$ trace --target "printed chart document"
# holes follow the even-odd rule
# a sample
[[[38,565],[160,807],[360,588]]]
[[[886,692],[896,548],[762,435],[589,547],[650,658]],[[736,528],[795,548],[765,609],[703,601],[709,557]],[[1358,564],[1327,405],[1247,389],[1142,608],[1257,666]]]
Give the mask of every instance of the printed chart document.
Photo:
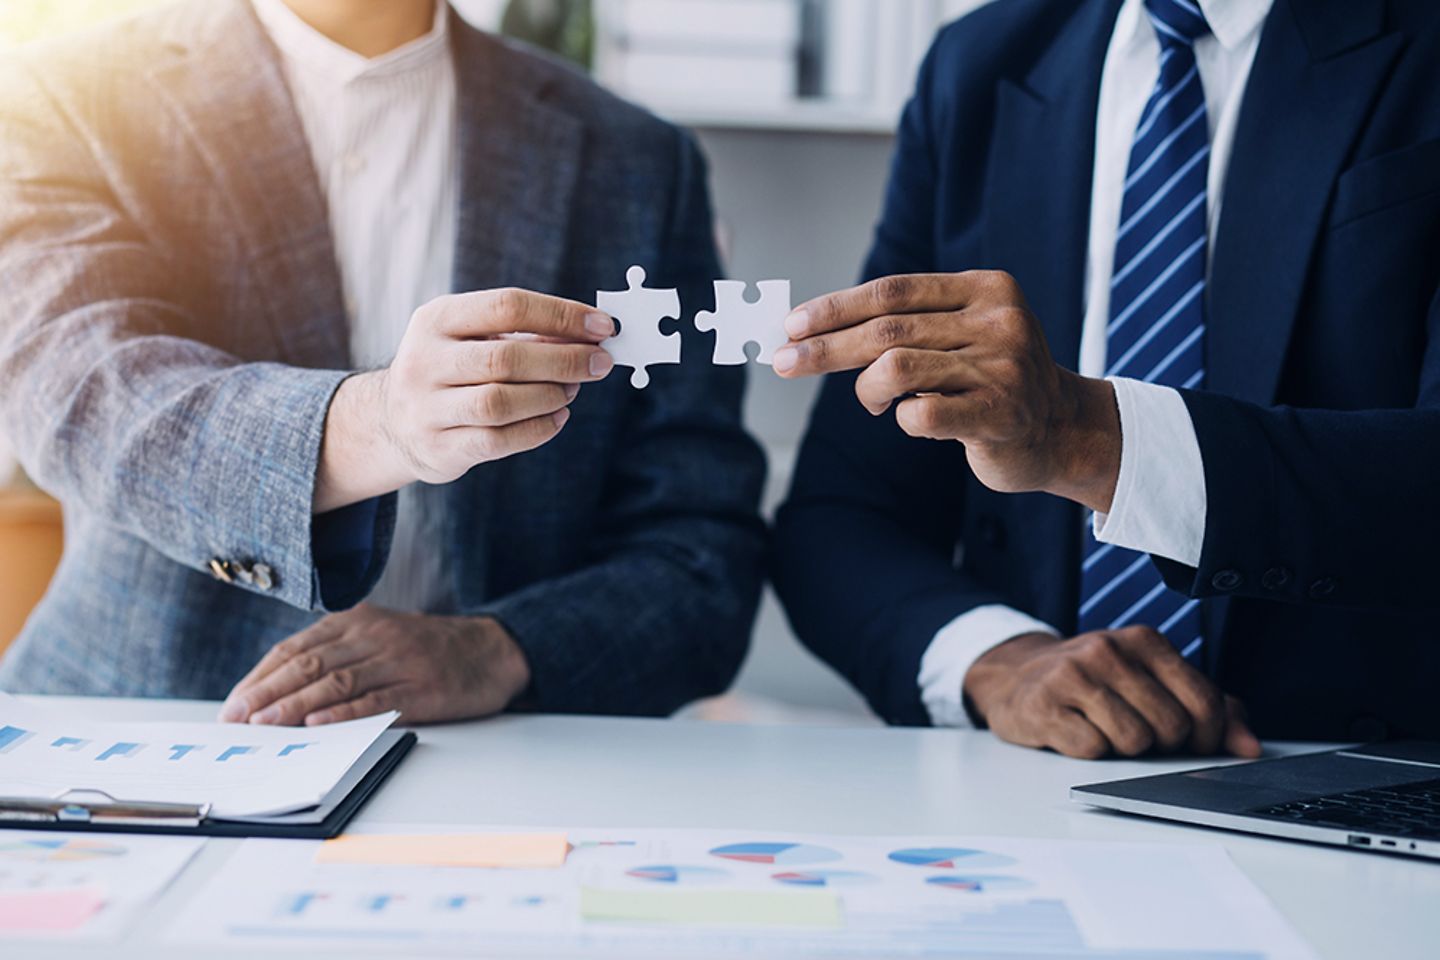
[[[0,694],[0,797],[57,798],[69,790],[100,790],[119,800],[212,805],[211,817],[275,815],[315,806],[373,742],[399,715],[395,713],[319,727],[294,728],[212,723],[96,722],[70,717],[57,710]]]
[[[203,845],[203,838],[0,830],[0,943],[18,939],[94,941],[117,939],[135,918],[137,911],[160,894]],[[0,956],[22,956],[0,946]]]
[[[905,838],[738,834],[727,831],[637,830],[568,830],[569,854],[562,869],[509,870],[322,862],[321,843],[248,839],[167,929],[167,941],[247,950],[270,948],[505,956],[724,957],[1019,957],[1060,960],[1310,960],[1312,953],[1219,847],[960,837]],[[447,833],[442,828],[374,826],[382,834]],[[454,827],[449,833],[474,835],[474,827]]]

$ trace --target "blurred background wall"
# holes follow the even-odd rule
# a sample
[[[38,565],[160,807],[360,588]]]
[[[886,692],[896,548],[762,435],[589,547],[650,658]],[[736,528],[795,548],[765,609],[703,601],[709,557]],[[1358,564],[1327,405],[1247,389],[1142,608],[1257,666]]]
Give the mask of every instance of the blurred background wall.
[[[730,276],[749,281],[789,277],[796,302],[851,284],[857,277],[880,206],[896,122],[920,60],[939,25],[978,6],[984,0],[452,0],[462,15],[485,30],[505,29],[552,47],[593,69],[601,83],[696,131],[709,157],[720,238]],[[843,682],[796,643],[772,595],[767,592],[752,651],[733,695],[690,711],[703,717],[816,722],[869,722],[867,709]],[[58,541],[58,515],[31,491],[16,494],[13,480],[0,496],[0,645],[7,641],[48,575]],[[746,421],[767,448],[771,469],[765,504],[768,516],[785,492],[816,385],[782,382],[763,367],[753,367]],[[0,0],[0,57],[8,45],[158,5],[161,0]],[[0,492],[11,469],[0,435]]]

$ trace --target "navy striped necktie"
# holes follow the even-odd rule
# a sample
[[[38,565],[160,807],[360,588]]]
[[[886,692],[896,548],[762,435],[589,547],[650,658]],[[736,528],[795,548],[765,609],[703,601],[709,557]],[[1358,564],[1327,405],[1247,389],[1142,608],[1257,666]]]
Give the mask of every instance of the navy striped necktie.
[[[1204,298],[1207,234],[1207,180],[1210,148],[1205,99],[1193,49],[1194,40],[1210,32],[1200,8],[1191,0],[1145,0],[1145,7],[1161,44],[1159,78],[1138,123],[1126,175],[1111,279],[1106,373],[1178,388],[1197,388],[1204,384]],[[1198,662],[1203,642],[1199,603],[1167,588],[1148,556],[1098,542],[1087,531],[1081,583],[1080,630],[1086,632],[1144,623],[1164,633],[1186,658]]]

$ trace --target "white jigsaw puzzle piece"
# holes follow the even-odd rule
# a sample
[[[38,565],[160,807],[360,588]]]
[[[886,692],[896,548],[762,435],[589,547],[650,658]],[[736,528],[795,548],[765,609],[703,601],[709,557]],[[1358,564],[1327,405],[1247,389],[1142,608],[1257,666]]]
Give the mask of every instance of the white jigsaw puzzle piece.
[[[632,367],[631,385],[642,389],[650,383],[649,366],[660,364],[676,364],[680,362],[682,339],[679,333],[661,334],[659,324],[662,319],[679,320],[681,307],[677,289],[645,289],[646,270],[639,266],[631,266],[626,275],[629,290],[621,292],[602,291],[597,293],[596,308],[621,322],[619,332],[601,344],[612,356],[616,365]]]
[[[754,304],[745,300],[746,282],[725,280],[714,282],[716,305],[714,312],[702,311],[695,317],[695,326],[702,332],[716,331],[716,339],[713,362],[718,365],[739,365],[747,362],[745,346],[753,342],[760,348],[756,361],[771,366],[774,352],[788,341],[783,322],[791,311],[790,280],[767,280],[755,284],[761,296]]]

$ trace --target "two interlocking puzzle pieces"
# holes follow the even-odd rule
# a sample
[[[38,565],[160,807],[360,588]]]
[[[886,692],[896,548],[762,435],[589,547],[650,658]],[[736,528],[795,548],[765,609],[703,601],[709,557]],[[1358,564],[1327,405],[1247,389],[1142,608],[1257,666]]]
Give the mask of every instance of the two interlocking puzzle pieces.
[[[632,367],[631,386],[644,388],[650,381],[648,366],[680,363],[682,338],[678,331],[665,334],[658,327],[663,319],[680,320],[681,307],[677,290],[645,288],[646,272],[641,266],[631,266],[626,275],[628,290],[619,292],[603,291],[597,293],[596,307],[619,321],[620,331],[602,344],[618,366]],[[756,283],[761,297],[754,303],[746,301],[744,281],[715,280],[715,310],[698,312],[694,322],[697,330],[717,333],[712,363],[719,365],[738,365],[747,362],[745,347],[752,342],[760,348],[756,361],[769,366],[775,351],[789,340],[782,325],[791,308],[789,280],[772,280]]]

